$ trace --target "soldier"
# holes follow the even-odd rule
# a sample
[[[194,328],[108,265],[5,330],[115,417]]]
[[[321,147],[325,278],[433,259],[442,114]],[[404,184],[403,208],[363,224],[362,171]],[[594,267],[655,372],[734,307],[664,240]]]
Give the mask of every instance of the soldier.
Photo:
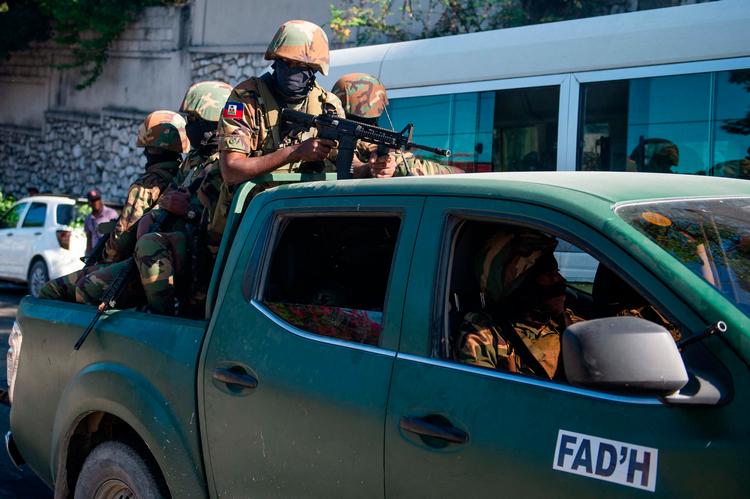
[[[146,171],[137,178],[129,188],[126,202],[119,218],[114,225],[105,244],[101,264],[89,265],[78,271],[48,282],[41,290],[40,297],[68,301],[84,302],[76,288],[85,276],[101,270],[108,265],[125,259],[132,253],[136,239],[136,224],[146,211],[152,208],[161,194],[169,185],[179,170],[181,154],[188,150],[188,141],[185,131],[185,121],[179,114],[160,109],[149,114],[139,128],[136,145],[143,148],[146,159]]]
[[[187,117],[186,134],[192,148],[179,170],[180,188],[167,190],[156,207],[142,217],[138,225],[137,238],[133,253],[140,276],[140,285],[132,284],[127,294],[139,296],[144,291],[151,310],[158,313],[173,315],[175,310],[175,275],[182,270],[187,259],[188,244],[194,242],[197,237],[198,226],[205,227],[209,215],[200,202],[205,201],[207,206],[215,207],[220,185],[220,176],[218,168],[217,135],[216,126],[220,112],[231,90],[231,86],[221,81],[204,81],[192,85],[186,93],[180,109]],[[123,262],[107,267],[87,276],[78,283],[77,297],[87,303],[98,303],[110,284],[127,263]],[[206,261],[196,268],[196,275],[205,276]],[[162,222],[158,232],[153,232],[155,219]],[[132,297],[128,296],[127,304],[132,303]],[[167,212],[178,216],[166,217]],[[199,202],[198,196],[199,188],[202,196]],[[196,238],[189,238],[195,232]]]
[[[198,318],[202,317],[208,285],[220,242],[220,236],[207,233],[208,223],[217,203],[222,183],[218,163],[218,140],[217,123],[222,109],[232,89],[227,83],[209,81],[195,84],[188,90],[180,110],[186,114],[188,119],[187,131],[193,150],[191,154],[192,162],[185,169],[188,173],[181,187],[185,190],[168,192],[160,202],[159,207],[141,221],[139,228],[139,237],[134,254],[139,273],[140,279],[150,311],[171,316],[178,310],[184,315]],[[173,222],[160,232],[148,232],[151,217],[158,217],[161,210],[173,214]],[[182,296],[178,296],[176,284],[181,281]]]
[[[484,311],[466,315],[459,331],[457,358],[461,361],[484,367],[539,376],[549,379],[560,379],[565,375],[559,367],[560,343],[561,335],[566,327],[582,320],[565,306],[565,280],[559,272],[553,252],[556,242],[554,238],[532,231],[500,232],[494,235],[482,249],[476,263],[476,274],[479,281]]]
[[[335,84],[331,91],[341,100],[347,119],[373,125],[379,126],[378,122],[388,103],[386,89],[378,79],[373,76],[363,73],[351,73],[341,77]],[[367,168],[362,168],[358,176],[370,176],[377,177],[431,175],[459,173],[464,173],[461,169],[418,158],[410,152],[393,152],[377,158],[377,146],[362,141],[358,141],[356,153],[360,161],[367,164]]]
[[[329,112],[345,117],[339,99],[316,83],[315,72],[327,75],[329,67],[329,50],[327,36],[319,26],[303,20],[291,20],[281,25],[268,47],[265,56],[265,60],[273,60],[273,72],[250,78],[234,88],[222,112],[218,126],[221,173],[224,181],[219,205],[214,215],[210,229],[214,234],[222,234],[234,190],[240,183],[257,176],[275,171],[292,172],[321,171],[335,171],[335,165],[328,159],[335,145],[334,141],[316,138],[316,129],[300,130],[280,125],[280,109],[289,108],[315,115]],[[271,185],[264,185],[257,188],[254,195]]]

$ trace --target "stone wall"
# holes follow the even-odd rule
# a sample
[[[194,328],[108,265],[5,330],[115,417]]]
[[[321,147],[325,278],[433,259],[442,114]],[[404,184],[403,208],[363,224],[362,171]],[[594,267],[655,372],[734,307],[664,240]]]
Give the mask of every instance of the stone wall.
[[[127,111],[105,110],[99,115],[58,112],[47,112],[43,130],[0,127],[0,156],[3,160],[3,167],[0,171],[0,191],[18,196],[24,195],[27,187],[34,186],[42,191],[81,197],[90,188],[100,189],[106,201],[123,202],[128,186],[142,170],[144,162],[142,151],[134,146],[138,127],[146,115]]]
[[[210,79],[224,81],[230,84],[234,85],[252,76],[258,76],[270,65],[269,61],[264,60],[264,53],[217,53],[191,52],[191,77],[193,81],[198,81]]]

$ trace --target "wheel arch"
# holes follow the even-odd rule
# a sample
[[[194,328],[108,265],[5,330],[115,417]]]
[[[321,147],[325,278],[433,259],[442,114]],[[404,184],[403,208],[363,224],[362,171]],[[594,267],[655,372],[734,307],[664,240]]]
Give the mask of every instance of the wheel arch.
[[[84,460],[96,444],[111,439],[125,441],[134,445],[147,459],[151,459],[166,489],[172,497],[205,497],[205,480],[200,463],[191,458],[189,446],[171,406],[148,380],[134,370],[118,364],[98,363],[87,367],[70,382],[61,397],[52,434],[50,472],[54,479],[56,497],[71,497]]]

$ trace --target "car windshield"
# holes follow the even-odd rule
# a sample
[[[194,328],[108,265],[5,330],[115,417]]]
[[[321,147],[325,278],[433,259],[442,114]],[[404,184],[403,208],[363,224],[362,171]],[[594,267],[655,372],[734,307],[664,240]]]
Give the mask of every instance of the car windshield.
[[[679,200],[663,202],[653,202],[619,207],[615,212],[623,219],[659,245],[695,273],[710,283],[750,318],[750,197],[735,198]]]

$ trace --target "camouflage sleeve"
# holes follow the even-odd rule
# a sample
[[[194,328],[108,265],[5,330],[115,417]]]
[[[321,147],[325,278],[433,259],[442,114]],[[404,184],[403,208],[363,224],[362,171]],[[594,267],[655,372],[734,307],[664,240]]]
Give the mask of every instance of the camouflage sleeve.
[[[218,123],[219,151],[232,151],[250,154],[258,149],[261,123],[259,123],[257,114],[258,106],[257,101],[240,85],[232,91],[223,109]]]
[[[486,367],[494,369],[513,370],[511,366],[515,366],[514,356],[509,345],[499,333],[499,331],[490,318],[483,314],[475,313],[470,313],[465,316],[459,332],[458,348],[456,354],[457,360],[481,367]]]
[[[107,241],[105,249],[108,261],[118,261],[128,256],[132,251],[135,244],[137,223],[146,211],[152,208],[159,196],[161,190],[157,187],[148,188],[136,182],[129,189],[126,203],[110,237]]]
[[[394,176],[417,176],[438,175],[464,173],[460,168],[441,164],[433,161],[422,159],[409,152],[404,154],[404,158],[402,161],[398,152],[396,155],[398,166]]]

